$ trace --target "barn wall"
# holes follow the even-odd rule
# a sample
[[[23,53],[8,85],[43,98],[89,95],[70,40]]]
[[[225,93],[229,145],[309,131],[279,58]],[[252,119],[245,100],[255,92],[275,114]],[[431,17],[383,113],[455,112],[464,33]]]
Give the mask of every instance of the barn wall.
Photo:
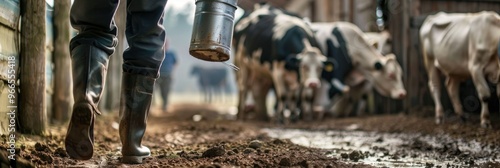
[[[408,89],[408,84],[410,83],[408,80],[408,75],[404,73],[408,71],[408,67],[404,65],[407,61],[406,52],[407,54],[408,38],[408,32],[409,22],[408,17],[410,9],[410,0],[387,0],[386,2],[388,6],[388,20],[386,23],[386,28],[390,33],[392,37],[392,51],[396,56],[397,61],[400,63],[404,74],[402,79],[406,89]],[[382,96],[378,94],[374,91],[375,99],[375,112],[380,113],[398,113],[404,110],[408,105],[405,100],[394,100],[390,98]]]
[[[19,55],[18,45],[19,39],[16,30],[17,26],[17,22],[19,15],[19,0],[0,0],[0,66],[0,135],[6,134],[8,133],[9,117],[7,113],[11,109],[7,107],[10,106],[8,96],[8,74],[8,58],[14,56],[17,61],[16,65],[18,65]],[[17,97],[17,93],[13,95]]]
[[[12,109],[11,105],[17,105],[17,99],[14,98],[15,104],[9,104],[9,100],[8,75],[12,75],[8,71],[9,66],[8,61],[9,57],[15,56],[16,66],[16,80],[18,79],[19,69],[20,37],[20,26],[18,26],[18,20],[20,16],[20,0],[0,0],[0,75],[0,135],[7,134],[9,121],[9,117],[7,113]],[[53,65],[52,61],[53,43],[53,31],[52,14],[53,8],[47,4],[46,19],[46,51],[45,55],[46,57],[46,92],[47,112],[50,113],[52,108],[51,98],[53,90]],[[17,98],[19,94],[15,93],[13,95]],[[20,88],[17,84],[16,89]]]

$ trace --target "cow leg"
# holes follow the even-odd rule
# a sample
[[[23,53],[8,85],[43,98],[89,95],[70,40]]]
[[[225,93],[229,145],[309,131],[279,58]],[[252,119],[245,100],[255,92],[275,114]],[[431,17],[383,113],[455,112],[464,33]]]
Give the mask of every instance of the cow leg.
[[[328,93],[326,92],[321,93],[321,92],[323,88],[319,87],[321,88],[317,88],[313,89],[313,95],[310,96],[310,100],[307,100],[311,109],[311,111],[313,115],[316,120],[321,120],[324,118],[324,114],[325,112],[323,104],[321,103],[322,99],[323,93]],[[323,85],[322,87],[324,87]]]
[[[430,41],[427,34],[425,34],[425,35],[421,33],[421,39],[423,39],[422,44],[423,48],[422,52],[424,60],[425,67],[427,71],[429,80],[428,83],[430,92],[435,104],[435,122],[438,124],[442,123],[443,121],[444,114],[442,105],[441,100],[441,81],[439,71],[435,65],[435,60],[434,56],[431,51],[432,51],[433,46]]]
[[[250,65],[244,63],[245,54],[245,47],[243,47],[243,42],[246,36],[242,36],[239,42],[239,45],[234,47],[236,47],[236,51],[234,59],[234,65],[241,68],[240,69],[240,70],[235,73],[235,78],[237,83],[238,91],[238,95],[237,106],[238,110],[237,117],[238,120],[243,120],[246,118],[247,112],[245,109],[246,103],[245,105],[246,98],[247,100],[248,86],[249,83],[248,78],[249,78],[248,69]]]
[[[480,99],[481,99],[482,110],[481,111],[481,126],[484,128],[490,128],[491,124],[489,118],[488,100],[490,99],[491,94],[483,72],[484,66],[479,66],[479,63],[476,64],[471,66],[472,67],[470,70],[472,73],[472,78]]]
[[[247,106],[246,102],[248,98],[249,93],[248,92],[246,84],[242,84],[244,85],[239,85],[238,92],[238,108],[237,119],[243,120],[246,118],[247,114],[245,114],[252,110],[250,110],[246,108]],[[240,80],[244,80],[242,79],[238,79],[238,81]],[[245,79],[244,81],[246,81]]]
[[[237,119],[240,120],[244,120],[246,115],[245,106],[245,102],[247,95],[247,93],[245,89],[241,87],[239,87],[238,90],[238,100],[237,104],[238,108]]]
[[[213,91],[211,87],[208,87],[207,90],[207,103],[211,103],[212,101],[212,97]]]
[[[333,101],[333,106],[332,106],[330,111],[334,117],[345,117],[347,112],[348,107],[352,105],[351,104],[349,101],[349,95],[345,94],[338,98],[332,99]]]
[[[296,90],[290,90],[289,92],[285,93],[285,97],[286,97],[284,102],[285,106],[285,108],[283,112],[283,123],[285,124],[289,124],[291,121],[292,116],[297,108],[297,99]]]
[[[203,103],[208,103],[208,88],[204,88],[203,91]]]
[[[238,88],[238,108],[237,119],[242,120],[243,120],[247,117],[248,113],[248,112],[254,110],[247,109],[247,105],[246,102],[248,98],[248,94],[249,84],[253,83],[252,82],[249,78],[250,77],[248,69],[247,70],[248,65],[240,65],[241,69],[236,73],[236,77]]]
[[[359,116],[363,115],[365,114],[366,106],[367,103],[365,98],[363,98],[367,96],[363,96],[358,102],[356,109],[356,115]]]
[[[296,89],[293,93],[293,97],[294,96],[291,103],[293,104],[293,109],[291,109],[292,116],[290,118],[293,120],[291,121],[296,121],[300,120],[300,116],[302,112],[301,109],[301,107],[299,103],[300,97],[300,89]]]
[[[358,107],[358,115],[360,114],[364,114],[367,108],[368,101],[368,97],[371,90],[372,92],[373,86],[373,84],[371,82],[365,81],[364,83],[363,81],[362,88],[363,88],[362,91],[359,96],[360,102],[359,106]]]
[[[436,120],[435,122],[440,125],[443,121],[444,115],[444,113],[441,101],[441,83],[440,85],[441,80],[439,74],[439,70],[433,65],[434,61],[435,60],[431,59],[426,63],[426,68],[428,72],[429,77],[429,81],[428,83],[432,98],[433,98],[435,105],[435,116]]]
[[[206,103],[206,96],[207,92],[206,94],[206,89],[202,84],[200,88],[201,88],[201,92],[202,96],[201,94],[201,99],[202,103]]]
[[[285,92],[286,87],[283,79],[284,71],[284,62],[276,62],[272,64],[274,69],[273,69],[271,74],[273,83],[274,83],[275,94],[277,99],[276,100],[276,110],[274,116],[274,117],[276,121],[280,121],[282,119],[283,115],[282,116],[284,109],[285,111],[284,102],[286,98],[285,93]]]
[[[301,97],[301,104],[302,116],[303,120],[307,121],[311,121],[312,120],[314,116],[312,107],[311,96],[313,96],[313,90],[310,88],[302,88],[301,91],[300,95]]]
[[[212,91],[212,102],[219,102],[219,91],[217,87],[218,86],[213,86]]]
[[[497,82],[496,88],[497,94],[497,98],[499,98],[500,100],[500,81],[498,84]],[[499,106],[499,110],[500,112],[500,108]]]
[[[465,117],[463,112],[462,105],[459,98],[459,87],[460,81],[457,79],[453,77],[448,77],[446,80],[446,85],[449,95],[450,98],[452,102],[455,113],[463,120],[461,121],[465,121]]]
[[[214,86],[213,91],[213,96],[212,94],[213,98],[213,101],[216,102],[222,102],[220,98],[221,98],[221,96],[220,87],[219,89],[220,85],[216,85],[218,86]]]
[[[253,100],[255,101],[255,115],[256,113],[255,119],[262,121],[268,120],[268,116],[266,103],[267,99],[267,93],[269,92],[270,88],[270,86],[264,82],[262,83],[254,83],[251,87],[251,92],[253,96]]]
[[[206,90],[205,98],[205,102],[208,103],[210,103],[210,99],[211,89],[208,87]]]
[[[326,112],[325,109],[327,109],[328,105],[329,105],[328,100],[329,102],[328,92],[329,88],[329,84],[327,81],[323,80],[321,80],[321,87],[317,89],[313,99],[313,112],[318,114],[318,120],[322,120],[323,119]]]

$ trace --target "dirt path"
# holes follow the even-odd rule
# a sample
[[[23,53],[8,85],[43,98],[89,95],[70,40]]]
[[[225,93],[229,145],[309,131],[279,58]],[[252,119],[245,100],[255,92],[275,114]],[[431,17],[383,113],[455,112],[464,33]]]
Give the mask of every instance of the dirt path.
[[[478,118],[473,114],[469,122],[462,124],[452,117],[447,120],[445,124],[437,126],[433,122],[432,114],[430,115],[426,112],[419,116],[409,115],[383,115],[352,118],[330,119],[322,121],[307,123],[297,123],[288,126],[276,125],[263,122],[241,122],[227,119],[231,116],[217,114],[218,109],[212,106],[189,104],[178,104],[167,113],[162,113],[154,109],[148,121],[148,129],[143,144],[151,148],[153,156],[140,165],[124,165],[119,163],[120,155],[120,143],[118,133],[118,119],[117,114],[99,116],[96,121],[95,132],[96,136],[94,157],[87,161],[76,161],[68,158],[63,148],[63,141],[67,125],[51,127],[50,134],[44,137],[25,135],[18,135],[19,160],[24,159],[39,167],[167,167],[283,167],[372,167],[354,162],[347,157],[343,159],[337,159],[343,157],[326,157],[332,152],[324,149],[312,149],[293,144],[288,140],[283,140],[271,138],[261,130],[265,128],[295,128],[318,131],[325,130],[353,130],[374,131],[382,133],[418,133],[424,135],[438,136],[446,134],[455,139],[475,140],[493,149],[500,148],[500,117],[493,115],[493,129],[480,129]],[[428,150],[440,150],[436,148],[425,148],[425,144],[418,144],[418,142],[411,142],[410,148],[420,148]],[[496,163],[486,163],[478,166],[500,166]],[[494,157],[499,158],[500,154],[493,153]],[[7,136],[2,136],[3,142],[7,140]],[[0,148],[6,148],[5,142]],[[193,119],[200,120],[194,123]]]

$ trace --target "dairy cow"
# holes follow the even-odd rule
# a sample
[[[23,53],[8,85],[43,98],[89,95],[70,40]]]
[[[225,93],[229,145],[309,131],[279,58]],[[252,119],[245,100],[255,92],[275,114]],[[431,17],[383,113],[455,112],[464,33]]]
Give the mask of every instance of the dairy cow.
[[[238,110],[238,118],[242,119],[246,117],[248,109],[245,101],[250,99],[254,101],[257,118],[263,119],[267,119],[266,97],[269,91],[273,88],[277,98],[275,116],[279,118],[283,117],[288,118],[294,112],[302,111],[304,113],[310,113],[314,108],[312,102],[316,93],[321,85],[320,80],[320,75],[324,64],[328,62],[326,58],[316,46],[316,42],[314,38],[313,33],[306,23],[299,18],[285,13],[279,9],[273,8],[266,4],[259,4],[254,11],[239,21],[235,26],[235,32],[233,41],[235,48],[235,64],[241,68],[236,75],[239,91]],[[299,101],[301,102],[300,107],[297,106]]]
[[[328,110],[336,115],[343,115],[340,113],[350,112],[352,108],[349,106],[361,99],[363,96],[374,88],[379,94],[395,99],[402,99],[406,97],[406,91],[402,82],[402,70],[394,55],[390,54],[383,56],[380,51],[373,46],[375,42],[371,41],[358,27],[350,23],[344,22],[333,22],[329,23],[312,23],[311,26],[315,32],[315,36],[319,43],[320,48],[326,56],[335,60],[333,72],[323,72],[322,76],[325,83],[322,89],[325,94],[329,89],[329,95],[324,94],[320,96],[324,99],[330,99],[329,103],[334,106]]]
[[[190,75],[198,78],[198,85],[203,94],[203,101],[206,103],[211,103],[213,99],[217,96],[222,99],[223,99],[225,92],[228,92],[228,86],[227,75],[228,73],[226,67],[209,67],[198,65],[194,65],[191,69]]]
[[[420,36],[425,66],[429,79],[429,86],[435,105],[435,111],[436,123],[443,123],[443,108],[440,100],[441,92],[439,72],[443,73],[446,77],[446,86],[456,114],[463,119],[465,119],[459,97],[459,83],[471,77],[479,96],[482,101],[481,122],[481,127],[491,127],[487,102],[491,95],[487,82],[489,82],[497,84],[497,94],[500,95],[500,87],[499,83],[500,73],[499,53],[496,51],[499,44],[500,34],[500,17],[497,13],[484,11],[479,13],[455,14],[440,13],[428,16],[424,22],[420,30]]]

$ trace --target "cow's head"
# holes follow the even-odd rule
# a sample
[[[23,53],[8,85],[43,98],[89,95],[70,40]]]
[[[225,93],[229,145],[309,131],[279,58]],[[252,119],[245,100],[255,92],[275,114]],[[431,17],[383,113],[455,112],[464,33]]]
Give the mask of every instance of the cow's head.
[[[396,59],[394,54],[390,54],[382,58],[377,61],[373,65],[376,70],[371,72],[373,79],[374,87],[381,95],[393,98],[394,99],[402,99],[406,97],[406,91],[403,85],[402,78],[402,69]]]
[[[315,89],[320,87],[321,83],[321,79],[320,81],[322,71],[326,68],[327,71],[333,71],[333,62],[329,60],[323,55],[319,49],[315,47],[310,47],[312,48],[307,48],[302,52],[294,56],[289,57],[286,61],[285,68],[290,70],[293,69],[298,70],[300,78],[300,84],[307,88],[311,88]]]

